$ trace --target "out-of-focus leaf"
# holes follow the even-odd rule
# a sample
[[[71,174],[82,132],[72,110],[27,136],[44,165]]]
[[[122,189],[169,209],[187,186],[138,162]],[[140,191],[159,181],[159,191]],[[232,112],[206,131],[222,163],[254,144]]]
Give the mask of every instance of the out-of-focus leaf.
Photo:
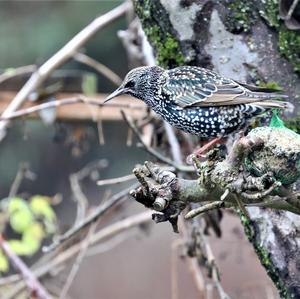
[[[9,221],[11,226],[13,230],[19,233],[22,233],[32,224],[33,220],[33,216],[26,201],[20,198],[16,197],[10,199],[8,208],[9,214]]]
[[[27,255],[27,251],[26,247],[22,241],[22,240],[13,239],[8,241],[7,241],[11,249],[18,255]]]
[[[44,236],[44,233],[43,228],[41,224],[36,222],[31,225],[24,233],[21,240],[9,240],[8,242],[11,248],[17,255],[21,255],[30,256],[34,254],[40,249],[42,240]]]
[[[26,255],[32,255],[38,251],[40,249],[42,240],[44,238],[45,234],[45,233],[41,224],[39,223],[33,223],[35,224],[31,225],[29,229],[24,232],[22,239],[23,244],[26,249]]]
[[[4,254],[2,250],[0,250],[0,272],[7,272],[9,269],[9,263],[6,256]]]
[[[33,220],[33,216],[30,210],[29,209],[25,209],[16,212],[11,215],[10,216],[10,224],[13,230],[18,233],[22,233],[32,224]]]
[[[34,195],[36,196],[31,197],[30,202],[30,207],[35,216],[42,216],[49,220],[54,221],[55,221],[56,217],[55,213],[51,206],[49,202],[49,197],[38,195]]]
[[[27,203],[25,200],[19,197],[13,197],[9,199],[8,210],[9,214],[10,214],[18,210],[21,210],[25,208],[28,208]]]
[[[39,223],[39,222],[35,222],[24,232],[22,240],[25,241],[28,239],[32,239],[41,240],[44,238],[45,234],[42,224]]]
[[[84,95],[89,96],[93,95],[97,93],[97,79],[95,75],[91,74],[87,74],[85,75],[84,75],[82,83],[82,90]]]
[[[41,217],[49,223],[52,223],[52,225],[55,225],[56,221],[56,215],[49,202],[49,198],[45,196],[37,195],[33,196],[30,200],[30,206],[31,210],[35,216]]]

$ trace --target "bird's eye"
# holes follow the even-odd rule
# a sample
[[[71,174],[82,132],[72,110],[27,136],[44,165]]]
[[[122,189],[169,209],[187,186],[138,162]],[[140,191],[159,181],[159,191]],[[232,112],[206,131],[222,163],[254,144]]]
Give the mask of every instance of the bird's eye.
[[[127,88],[133,88],[135,85],[134,81],[128,81],[125,85],[124,87]]]

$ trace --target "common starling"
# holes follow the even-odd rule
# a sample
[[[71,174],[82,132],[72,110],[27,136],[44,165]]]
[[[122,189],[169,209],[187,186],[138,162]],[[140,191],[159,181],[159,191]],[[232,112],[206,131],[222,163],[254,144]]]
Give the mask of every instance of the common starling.
[[[120,87],[106,98],[106,102],[122,94],[127,94],[137,98],[143,101],[165,120],[174,126],[186,132],[208,138],[224,137],[234,132],[244,129],[253,118],[262,113],[273,108],[285,108],[288,103],[275,100],[279,98],[286,98],[286,95],[279,94],[265,88],[261,88],[241,83],[231,79],[223,77],[212,71],[203,68],[191,66],[182,66],[170,70],[166,70],[157,66],[147,66],[133,69],[128,73]]]

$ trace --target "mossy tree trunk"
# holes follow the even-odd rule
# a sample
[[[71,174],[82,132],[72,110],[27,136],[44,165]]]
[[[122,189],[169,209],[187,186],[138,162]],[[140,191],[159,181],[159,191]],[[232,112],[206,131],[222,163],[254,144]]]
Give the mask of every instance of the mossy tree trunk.
[[[279,4],[277,0],[252,1],[230,0],[211,1],[203,0],[134,0],[135,9],[150,43],[154,49],[157,63],[163,67],[170,68],[180,65],[195,65],[213,69],[223,75],[240,81],[272,87],[279,87],[289,94],[296,109],[287,116],[296,118],[299,106],[300,84],[300,36],[299,31],[288,29],[279,17]],[[255,207],[247,209],[252,221],[248,221],[242,217],[246,232],[267,272],[277,286],[282,298],[300,298],[300,217],[289,212],[269,210]]]

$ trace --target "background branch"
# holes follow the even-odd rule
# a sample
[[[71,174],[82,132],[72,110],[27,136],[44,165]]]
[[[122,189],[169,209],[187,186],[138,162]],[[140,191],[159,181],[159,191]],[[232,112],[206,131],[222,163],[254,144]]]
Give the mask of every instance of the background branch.
[[[104,27],[109,24],[116,19],[124,15],[130,8],[129,2],[126,2],[105,14],[97,18],[81,31],[74,37],[61,49],[53,56],[37,69],[11,102],[3,113],[1,117],[8,117],[14,112],[25,102],[29,95],[39,87],[49,76],[53,71],[65,62],[71,58],[78,49],[82,46],[97,32]],[[2,120],[0,123],[0,141],[4,138],[6,133],[5,130],[8,124],[8,120]]]

